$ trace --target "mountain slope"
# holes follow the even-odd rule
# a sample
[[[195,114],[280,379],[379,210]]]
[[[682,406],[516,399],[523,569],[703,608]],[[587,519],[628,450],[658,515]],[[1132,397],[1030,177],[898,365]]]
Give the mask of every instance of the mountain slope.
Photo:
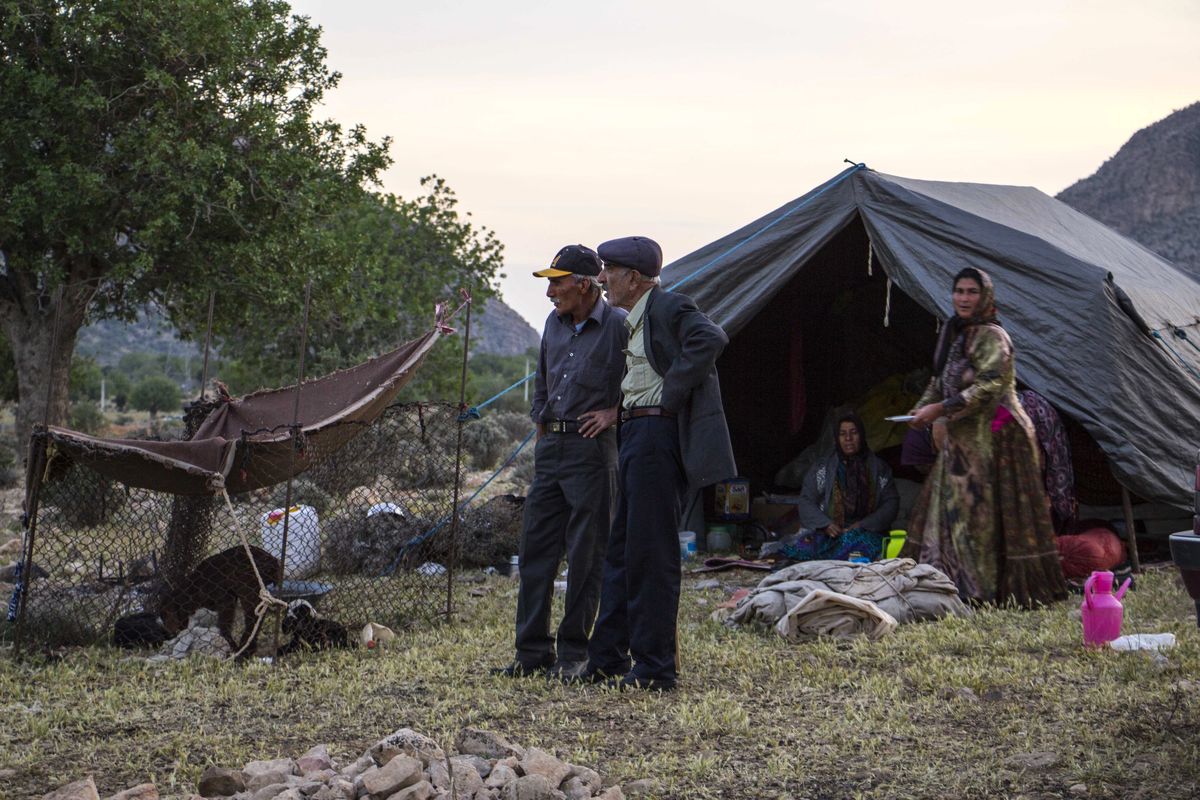
[[[1200,105],[1198,101],[1139,131],[1091,176],[1077,182],[1060,193],[1057,198],[1137,241],[1172,262],[1182,270],[1200,280]]]

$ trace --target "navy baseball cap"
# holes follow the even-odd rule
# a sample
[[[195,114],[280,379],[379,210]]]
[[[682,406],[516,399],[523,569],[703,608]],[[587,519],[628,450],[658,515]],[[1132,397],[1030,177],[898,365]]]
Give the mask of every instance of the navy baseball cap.
[[[597,248],[600,259],[607,265],[630,268],[649,277],[655,277],[660,274],[662,267],[662,249],[654,240],[640,236],[633,236],[606,241]]]
[[[536,277],[545,278],[563,277],[573,274],[589,276],[598,276],[601,270],[601,263],[600,258],[594,250],[580,244],[565,246],[556,254],[549,267],[531,273]]]

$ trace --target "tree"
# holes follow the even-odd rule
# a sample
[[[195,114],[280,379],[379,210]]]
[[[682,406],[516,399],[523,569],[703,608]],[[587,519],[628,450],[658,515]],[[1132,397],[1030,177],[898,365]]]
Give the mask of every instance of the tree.
[[[335,288],[352,278],[345,262],[335,258],[339,228],[328,223],[369,196],[366,190],[388,163],[387,141],[369,142],[364,131],[313,119],[314,108],[340,76],[326,68],[319,29],[277,0],[0,0],[0,179],[0,327],[12,344],[20,401],[17,434],[23,444],[32,423],[44,417],[47,382],[53,387],[50,420],[66,417],[68,367],[78,331],[86,317],[131,316],[138,303],[157,302],[183,330],[197,331],[206,313],[205,303],[196,299],[214,285],[228,289],[221,322],[227,331],[252,308],[273,312],[314,274]]]
[[[136,409],[146,411],[150,413],[152,421],[156,420],[158,412],[173,410],[180,408],[181,400],[181,393],[179,387],[167,377],[159,375],[144,378],[134,386],[129,402]]]

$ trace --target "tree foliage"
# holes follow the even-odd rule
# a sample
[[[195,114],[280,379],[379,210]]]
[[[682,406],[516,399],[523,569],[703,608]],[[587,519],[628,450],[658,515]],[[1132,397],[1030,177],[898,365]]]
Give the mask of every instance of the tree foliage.
[[[134,386],[130,399],[130,403],[134,408],[149,412],[153,420],[160,411],[168,411],[180,408],[181,400],[181,393],[179,387],[167,377],[160,375],[145,377]]]
[[[56,384],[54,418],[65,414],[67,362],[84,317],[127,316],[143,300],[161,304],[184,330],[197,331],[207,310],[200,298],[214,285],[225,292],[219,323],[227,334],[254,309],[268,315],[293,302],[308,276],[318,278],[330,296],[355,277],[338,239],[346,229],[334,222],[370,200],[367,190],[388,163],[387,141],[370,142],[364,131],[313,118],[314,109],[340,76],[327,68],[318,28],[276,0],[0,0],[0,158],[4,188],[0,195],[0,323],[12,344],[22,401],[19,425],[40,411],[36,382]]]

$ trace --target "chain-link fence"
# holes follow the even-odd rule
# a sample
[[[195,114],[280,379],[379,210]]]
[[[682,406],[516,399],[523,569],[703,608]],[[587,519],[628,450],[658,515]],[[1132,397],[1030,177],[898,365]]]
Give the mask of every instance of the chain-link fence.
[[[175,495],[126,486],[49,450],[42,473],[36,519],[32,523],[30,574],[21,576],[26,588],[20,636],[38,642],[69,644],[112,642],[155,644],[192,629],[207,626],[209,642],[236,652],[252,629],[259,600],[258,572],[274,596],[285,601],[307,600],[322,621],[319,644],[339,643],[371,621],[397,630],[443,618],[453,606],[454,569],[457,564],[481,565],[506,561],[519,535],[521,498],[501,495],[475,505],[453,520],[459,426],[465,425],[467,446],[478,438],[479,419],[460,423],[458,409],[448,404],[400,404],[391,406],[373,424],[342,422],[346,429],[321,439],[328,453],[299,438],[291,448],[243,446],[232,469],[264,468],[261,458],[294,459],[308,466],[288,486],[287,482],[231,497]],[[275,626],[269,614],[250,653],[269,653]],[[459,485],[460,505],[471,487]],[[284,645],[294,631],[285,621]],[[281,462],[279,475],[295,471]],[[510,473],[527,466],[520,460]]]

